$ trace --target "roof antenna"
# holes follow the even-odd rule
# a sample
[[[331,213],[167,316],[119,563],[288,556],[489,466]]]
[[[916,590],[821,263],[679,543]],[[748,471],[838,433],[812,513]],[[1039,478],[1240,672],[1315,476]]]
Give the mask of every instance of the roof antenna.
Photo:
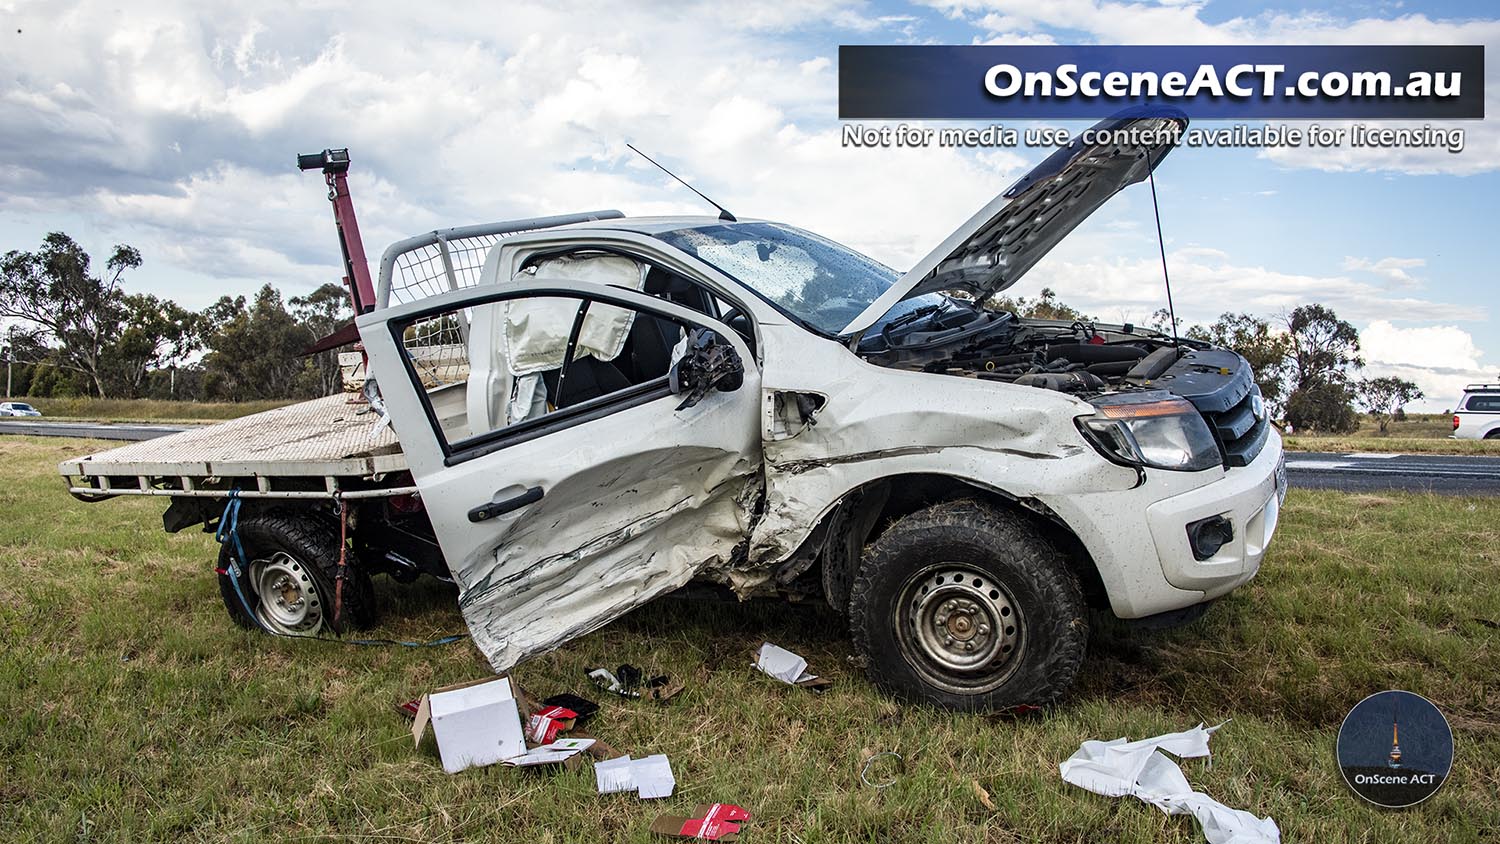
[[[1174,346],[1180,352],[1180,343],[1175,315],[1168,271],[1157,196],[1154,180],[1154,165],[1148,171],[1148,180],[1151,190],[1161,260],[1166,291],[1171,332]]]
[[[696,194],[705,201],[719,210],[719,219],[728,222],[737,222],[737,218],[726,209],[711,199],[628,142],[627,147],[678,182]]]

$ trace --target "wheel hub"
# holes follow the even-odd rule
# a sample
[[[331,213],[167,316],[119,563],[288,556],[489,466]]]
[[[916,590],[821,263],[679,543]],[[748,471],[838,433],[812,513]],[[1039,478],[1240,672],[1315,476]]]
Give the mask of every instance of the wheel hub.
[[[270,557],[251,561],[248,574],[249,585],[259,600],[254,612],[262,624],[276,632],[300,635],[310,635],[319,631],[323,623],[321,597],[306,567],[299,560],[284,552],[277,552]]]
[[[897,611],[898,638],[909,660],[937,685],[964,693],[989,690],[1005,680],[1020,649],[1020,630],[1017,610],[1007,590],[985,573],[966,564],[946,563],[917,572],[903,587]]]

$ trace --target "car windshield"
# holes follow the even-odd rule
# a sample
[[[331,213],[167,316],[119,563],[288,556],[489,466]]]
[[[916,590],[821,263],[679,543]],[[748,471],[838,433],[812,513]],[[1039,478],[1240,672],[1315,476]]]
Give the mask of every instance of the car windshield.
[[[834,336],[898,280],[902,274],[858,252],[805,231],[777,223],[747,222],[680,229],[656,234],[659,239],[707,263],[754,291],[773,305],[821,333]],[[924,305],[941,304],[945,299],[936,293],[899,302],[874,328]]]
[[[28,411],[33,410],[33,409],[30,405],[23,403],[15,403],[10,406],[15,410]]]

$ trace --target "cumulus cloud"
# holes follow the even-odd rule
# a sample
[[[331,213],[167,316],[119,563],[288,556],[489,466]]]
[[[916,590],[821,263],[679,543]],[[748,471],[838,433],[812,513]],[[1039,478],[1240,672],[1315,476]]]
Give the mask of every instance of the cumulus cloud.
[[[20,29],[0,58],[0,212],[14,219],[37,213],[77,215],[191,274],[305,286],[337,276],[337,256],[317,176],[292,170],[293,153],[349,145],[355,162],[352,180],[371,254],[390,239],[437,226],[610,207],[636,214],[705,212],[701,202],[627,151],[632,141],[741,215],[776,217],[813,228],[898,264],[910,262],[1015,175],[1022,162],[1018,155],[876,149],[847,152],[827,117],[834,113],[836,33],[909,32],[909,16],[876,16],[856,0],[643,6],[526,2],[464,10],[394,3],[350,4],[315,15],[288,16],[280,5],[250,1],[212,10],[184,1],[123,10],[96,3],[20,5],[12,16]],[[778,34],[793,30],[828,31],[812,48]],[[195,306],[219,291],[164,290]]]
[[[1413,381],[1424,391],[1425,399],[1409,408],[1420,411],[1437,412],[1454,407],[1466,384],[1492,381],[1497,378],[1497,367],[1483,367],[1483,354],[1470,333],[1452,325],[1405,328],[1396,326],[1387,320],[1375,320],[1360,333],[1362,352],[1368,362],[1363,374],[1369,377],[1392,375]]]
[[[1421,258],[1386,257],[1376,260],[1351,256],[1346,256],[1342,264],[1344,270],[1369,272],[1383,279],[1392,286],[1415,287],[1420,285],[1420,280],[1412,275],[1409,270],[1426,266],[1426,260]]]

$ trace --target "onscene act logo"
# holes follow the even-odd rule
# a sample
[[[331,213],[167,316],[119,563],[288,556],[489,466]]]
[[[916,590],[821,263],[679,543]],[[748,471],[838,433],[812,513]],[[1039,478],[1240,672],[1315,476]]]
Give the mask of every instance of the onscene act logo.
[[[1338,734],[1336,756],[1344,779],[1355,793],[1372,803],[1389,808],[1401,808],[1417,804],[1433,795],[1447,778],[1453,760],[1453,739],[1451,729],[1442,713],[1427,699],[1407,691],[1391,690],[1371,695],[1356,705],[1346,718]]]

